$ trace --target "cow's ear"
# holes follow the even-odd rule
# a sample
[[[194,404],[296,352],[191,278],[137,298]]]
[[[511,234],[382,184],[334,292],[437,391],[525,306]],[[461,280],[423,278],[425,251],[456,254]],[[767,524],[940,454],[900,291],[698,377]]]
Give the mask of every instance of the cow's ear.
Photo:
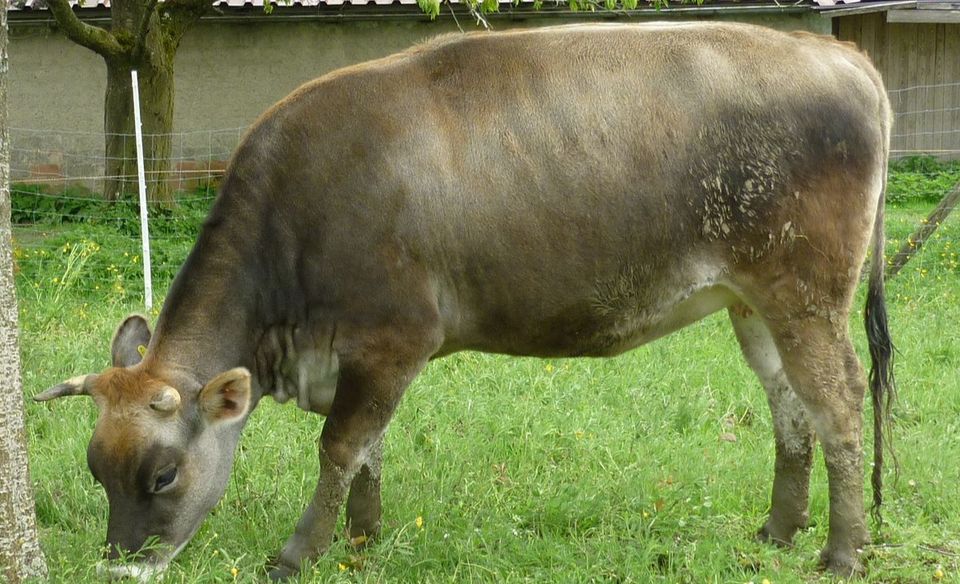
[[[129,367],[140,362],[152,335],[149,326],[144,316],[134,314],[127,317],[120,325],[115,333],[111,349],[113,367]]]
[[[240,368],[232,369],[217,376],[203,387],[199,395],[198,402],[201,413],[205,420],[209,423],[235,422],[243,419],[249,407],[251,399],[251,377],[247,368]]]

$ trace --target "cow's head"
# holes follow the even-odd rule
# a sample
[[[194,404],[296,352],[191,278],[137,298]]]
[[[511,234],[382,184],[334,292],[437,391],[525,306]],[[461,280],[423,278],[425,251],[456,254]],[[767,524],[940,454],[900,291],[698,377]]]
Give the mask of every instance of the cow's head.
[[[99,409],[99,417],[87,451],[88,468],[105,489],[109,503],[107,538],[110,560],[127,553],[139,553],[136,564],[108,568],[113,575],[145,576],[162,569],[190,539],[205,516],[225,491],[242,422],[250,406],[250,374],[245,368],[232,369],[217,376],[198,389],[174,387],[142,359],[151,335],[148,324],[141,316],[130,316],[118,328],[112,344],[112,366],[101,373],[73,378],[33,398],[40,402],[67,395],[91,395]]]

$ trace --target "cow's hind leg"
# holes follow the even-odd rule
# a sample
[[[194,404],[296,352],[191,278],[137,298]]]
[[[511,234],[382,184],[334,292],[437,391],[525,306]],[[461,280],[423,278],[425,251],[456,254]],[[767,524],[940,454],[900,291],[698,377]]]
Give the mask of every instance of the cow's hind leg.
[[[347,525],[348,534],[353,545],[360,547],[370,539],[377,536],[380,528],[381,508],[380,482],[382,461],[382,449],[383,439],[381,438],[370,450],[367,460],[353,479],[350,487],[346,505]]]
[[[757,535],[763,540],[782,545],[790,545],[797,530],[805,527],[808,519],[808,492],[815,437],[804,407],[787,379],[779,353],[769,330],[760,317],[743,304],[729,308],[729,315],[746,361],[758,377],[766,393],[771,412],[775,436],[775,469],[769,516]]]
[[[829,531],[826,545],[820,556],[823,566],[845,577],[862,570],[858,553],[869,540],[864,509],[863,492],[862,412],[866,383],[847,330],[848,313],[843,309],[831,313],[766,319],[778,348],[788,380],[796,393],[805,405],[824,452],[829,484]]]
[[[430,352],[430,348],[418,347],[404,335],[379,333],[374,340],[361,341],[364,346],[340,354],[340,368],[336,394],[321,435],[319,454],[319,480],[312,499],[270,571],[271,580],[285,579],[297,573],[304,562],[309,562],[325,552],[330,546],[339,514],[347,496],[348,489],[365,464],[369,466],[395,409],[406,387],[425,364]]]

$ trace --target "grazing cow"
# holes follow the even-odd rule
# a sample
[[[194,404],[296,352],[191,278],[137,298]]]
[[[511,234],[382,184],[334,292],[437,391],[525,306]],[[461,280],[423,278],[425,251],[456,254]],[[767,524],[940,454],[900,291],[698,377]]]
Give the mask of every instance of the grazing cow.
[[[317,492],[273,565],[271,576],[285,578],[329,548],[340,509],[346,506],[349,536],[375,536],[380,526],[380,454],[383,434],[405,389],[429,360],[461,350],[557,357],[616,355],[727,308],[747,361],[766,389],[775,427],[776,461],[770,514],[759,536],[786,544],[807,521],[808,486],[815,435],[823,445],[830,487],[829,534],[821,558],[828,569],[846,574],[859,570],[858,550],[869,540],[863,500],[862,410],[867,381],[850,340],[848,324],[855,289],[872,239],[873,257],[866,311],[877,439],[890,386],[890,345],[883,298],[883,197],[891,115],[880,77],[863,53],[829,38],[742,24],[586,25],[441,37],[393,56],[333,72],[299,88],[260,118],[239,145],[198,241],[169,292],[153,335],[142,317],[130,317],[120,326],[112,345],[113,367],[54,386],[35,399],[81,394],[92,396],[100,413],[88,451],[88,465],[109,496],[109,556],[140,549],[150,535],[164,545],[144,552],[142,562],[113,572],[138,575],[162,569],[187,542],[225,490],[241,427],[264,395],[324,415]],[[879,503],[880,464],[876,465],[875,503]]]

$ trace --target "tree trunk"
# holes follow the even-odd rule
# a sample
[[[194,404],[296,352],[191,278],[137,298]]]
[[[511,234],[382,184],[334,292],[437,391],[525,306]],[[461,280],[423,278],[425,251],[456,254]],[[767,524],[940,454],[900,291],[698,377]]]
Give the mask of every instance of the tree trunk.
[[[149,43],[145,54],[155,53],[153,58],[144,58],[137,64],[140,98],[146,180],[148,188],[148,200],[154,203],[173,204],[173,195],[170,178],[172,145],[174,86],[172,64],[176,47],[170,49],[163,43]],[[125,59],[108,59],[104,117],[106,172],[104,191],[105,197],[113,201],[124,195],[134,195],[138,192],[136,151],[131,71],[134,67]],[[158,55],[154,51],[165,53]]]
[[[105,173],[104,196],[109,200],[116,200],[126,195],[134,195],[137,191],[136,147],[133,138],[134,132],[134,119],[132,107],[132,97],[130,67],[123,63],[113,63],[108,60],[104,115],[105,159]]]
[[[68,0],[45,0],[61,31],[67,38],[103,56],[107,69],[104,122],[105,138],[105,172],[104,197],[112,200],[137,192],[137,170],[131,70],[136,69],[138,73],[146,178],[148,185],[148,200],[155,203],[172,204],[171,160],[174,94],[174,58],[184,33],[204,15],[212,10],[212,0],[181,0],[162,2],[158,0],[114,0],[110,3],[111,21],[109,30],[82,22],[74,12]]]
[[[23,395],[21,382],[18,339],[17,308],[13,275],[9,180],[9,145],[7,123],[7,0],[0,0],[0,579],[17,584],[29,578],[43,578],[46,574],[46,565],[39,545],[27,458]]]

